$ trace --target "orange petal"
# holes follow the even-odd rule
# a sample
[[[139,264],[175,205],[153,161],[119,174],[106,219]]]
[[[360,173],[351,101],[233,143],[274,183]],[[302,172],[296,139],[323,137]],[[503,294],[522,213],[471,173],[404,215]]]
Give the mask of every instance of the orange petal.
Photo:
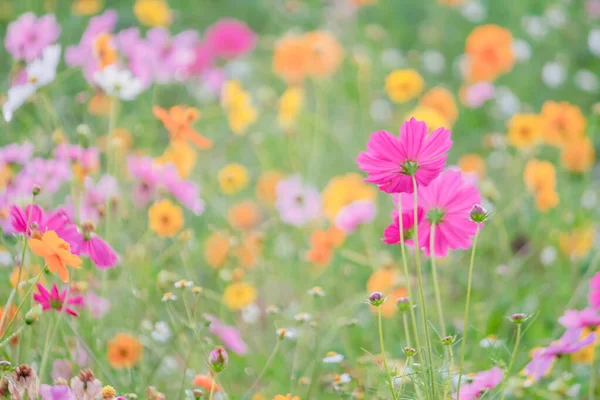
[[[45,243],[38,239],[30,239],[28,242],[29,246],[33,252],[35,254],[42,257],[46,257],[54,254],[54,253],[50,247]]]
[[[47,257],[45,257],[45,260],[46,264],[51,272],[54,273],[58,272],[59,268],[63,265],[61,259],[56,255],[51,255]]]
[[[61,280],[66,283],[67,282],[69,281],[69,272],[67,268],[62,264],[61,263],[58,270],[58,274]]]
[[[207,149],[212,147],[212,141],[196,132],[191,129],[186,129],[185,134],[190,141],[195,144],[198,148],[203,149]]]

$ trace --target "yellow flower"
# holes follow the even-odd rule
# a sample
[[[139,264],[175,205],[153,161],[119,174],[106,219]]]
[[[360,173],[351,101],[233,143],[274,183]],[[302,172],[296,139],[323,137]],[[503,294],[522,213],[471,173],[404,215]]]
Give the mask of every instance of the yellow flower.
[[[172,12],[165,0],[136,0],[133,9],[136,18],[144,25],[152,27],[163,26],[169,26],[172,22]]]
[[[234,80],[230,80],[225,83],[222,92],[221,102],[228,115],[228,120],[231,130],[237,135],[243,135],[251,124],[252,125],[257,119],[257,113],[252,104],[251,98],[249,94],[242,89],[240,81]]]
[[[251,284],[243,282],[236,282],[238,283],[233,283],[226,287],[223,295],[223,299],[227,307],[234,311],[239,310],[253,303],[256,299],[256,292],[255,288]]]
[[[103,0],[75,0],[72,5],[72,13],[75,15],[92,15],[98,13],[102,9],[103,5]]]
[[[532,159],[527,162],[524,171],[524,181],[529,191],[534,194],[545,189],[550,189],[554,190],[556,186],[556,171],[554,165],[548,161],[540,161],[536,159]]]
[[[231,163],[222,168],[218,173],[218,179],[222,192],[226,194],[234,194],[246,188],[249,181],[248,170],[243,166],[236,163]]]
[[[484,158],[477,154],[466,154],[460,158],[458,162],[458,166],[462,172],[467,173],[476,173],[479,178],[481,179],[485,177],[486,167]]]
[[[551,188],[544,188],[535,195],[536,206],[540,212],[546,212],[555,207],[559,204],[560,200],[557,191]]]
[[[340,210],[355,201],[362,200],[375,200],[376,196],[376,191],[372,186],[365,184],[363,179],[358,173],[349,173],[349,174],[333,177],[329,182],[323,193],[323,203],[325,215],[333,221]]]
[[[561,233],[559,239],[559,247],[564,254],[574,259],[584,258],[589,252],[593,244],[595,232],[593,228],[588,227],[587,227],[573,229],[570,233],[565,232]]]
[[[289,392],[287,395],[280,395],[282,394],[277,395],[272,399],[274,400],[300,400],[300,397],[296,396],[292,396]]]
[[[405,118],[407,121],[414,118],[420,121],[424,121],[427,125],[429,132],[431,132],[437,129],[442,127],[449,128],[450,124],[444,117],[444,116],[434,109],[427,107],[423,106],[419,106],[407,114]]]
[[[450,125],[446,127],[452,126],[458,117],[458,109],[454,97],[450,91],[442,87],[434,87],[426,92],[419,101],[421,105],[438,112]]]
[[[160,236],[167,236],[172,237],[180,231],[184,224],[184,220],[181,207],[175,205],[169,200],[163,200],[153,204],[149,209],[148,212],[150,223],[150,229]]]
[[[542,130],[543,120],[539,115],[533,114],[517,114],[509,120],[508,133],[508,140],[511,145],[521,149],[534,147],[538,143],[542,136],[543,128]]]
[[[302,107],[304,99],[304,90],[299,86],[288,87],[279,100],[279,109],[278,120],[281,126],[288,129],[296,119]]]
[[[386,78],[385,89],[389,97],[393,102],[400,103],[406,102],[412,99],[422,92],[424,85],[424,80],[418,72],[412,69],[403,69],[401,70],[396,70],[390,73]]]
[[[197,152],[184,140],[176,140],[171,142],[169,146],[162,155],[154,160],[159,164],[164,164],[171,163],[175,165],[179,174],[183,178],[187,178],[190,174],[196,163],[197,159]]]
[[[561,152],[561,165],[568,171],[578,173],[582,173],[587,171],[593,166],[595,159],[595,152],[591,141],[586,137],[581,137],[583,138],[574,139],[566,143]]]

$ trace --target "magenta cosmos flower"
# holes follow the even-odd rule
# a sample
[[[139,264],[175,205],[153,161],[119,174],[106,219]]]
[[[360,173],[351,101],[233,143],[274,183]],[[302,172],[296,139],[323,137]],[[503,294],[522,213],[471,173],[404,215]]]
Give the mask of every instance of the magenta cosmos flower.
[[[392,213],[392,217],[393,223],[388,226],[385,230],[383,240],[387,244],[400,244],[400,223],[398,210],[394,210]],[[406,244],[413,245],[414,225],[415,227],[414,213],[412,209],[402,211],[402,229],[404,241]],[[423,207],[418,206],[417,215],[417,225],[420,223],[424,215]]]
[[[464,181],[461,172],[447,170],[440,175],[427,186],[419,189],[418,194],[418,207],[423,207],[424,217],[419,221],[418,228],[419,233],[418,244],[428,256],[431,252],[430,245],[430,237],[431,225],[435,224],[434,256],[439,257],[446,256],[449,249],[468,249],[476,232],[477,226],[470,218],[470,212],[473,205],[481,203],[481,198],[478,190]],[[406,210],[413,210],[413,196],[406,194],[401,194],[403,214]]]
[[[279,182],[276,188],[276,207],[279,211],[282,222],[295,226],[302,226],[311,221],[317,218],[321,215],[321,200],[319,192],[313,187],[304,183],[298,175],[294,175]]]
[[[166,83],[175,80],[182,80],[189,70],[190,66],[194,63],[196,56],[196,47],[199,42],[199,38],[197,32],[190,30],[185,31],[173,36],[165,28],[154,28],[147,32],[146,39],[151,50],[151,58],[154,81],[161,83]]]
[[[22,60],[30,62],[41,56],[44,49],[55,42],[59,37],[61,30],[53,14],[47,14],[39,18],[30,12],[22,15],[15,21],[9,24],[7,30],[5,40],[5,46],[7,50],[15,60]]]
[[[492,389],[502,382],[503,378],[503,373],[502,369],[496,366],[489,370],[480,372],[476,374],[469,384],[461,386],[460,395],[454,394],[454,398],[462,400],[475,400],[481,398],[484,394]]]
[[[44,311],[55,309],[61,313],[64,307],[64,311],[68,314],[77,317],[79,313],[69,306],[84,307],[84,298],[81,296],[70,294],[67,299],[67,290],[66,288],[59,292],[58,287],[54,284],[49,292],[42,284],[38,283],[37,286],[39,293],[35,293],[33,297],[36,302],[41,305]],[[66,307],[65,304],[65,298],[66,300]]]
[[[67,384],[57,384],[53,386],[42,384],[40,387],[40,394],[42,400],[76,400],[75,396]]]
[[[552,343],[547,347],[539,348],[533,352],[532,360],[527,365],[524,369],[525,375],[534,381],[538,381],[548,372],[556,358],[561,355],[574,353],[587,346],[592,344],[596,338],[595,333],[590,333],[580,339],[580,332],[572,330],[564,333],[560,339]]]
[[[387,193],[413,193],[412,174],[414,176],[418,186],[426,186],[442,172],[447,158],[447,152],[451,146],[450,131],[444,128],[440,128],[428,135],[428,128],[424,122],[412,118],[401,126],[399,138],[386,131],[379,131],[372,134],[367,144],[367,151],[360,154],[357,159],[359,168],[369,175],[364,181],[379,185],[380,190]]]
[[[256,43],[256,35],[244,22],[231,18],[224,18],[207,28],[205,35],[205,41],[207,46],[216,56],[229,59],[241,56],[252,51]]]
[[[590,281],[590,291],[588,297],[589,304],[594,308],[600,311],[600,272],[593,276]]]

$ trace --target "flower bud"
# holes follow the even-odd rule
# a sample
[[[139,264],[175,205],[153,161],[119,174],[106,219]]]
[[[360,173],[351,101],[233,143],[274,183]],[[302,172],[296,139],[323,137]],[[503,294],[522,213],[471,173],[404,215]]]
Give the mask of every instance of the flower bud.
[[[403,298],[398,298],[396,302],[397,308],[399,312],[405,312],[410,310],[410,303],[408,297],[401,297]]]
[[[9,361],[3,360],[4,361],[0,361],[0,370],[4,371],[11,370],[9,369],[13,366],[12,365]]]
[[[196,400],[200,400],[202,398],[203,394],[203,392],[199,389],[194,389],[192,393],[194,399]]]
[[[34,184],[32,187],[32,192],[33,196],[37,196],[41,191],[41,186],[37,184]]]
[[[31,325],[37,321],[40,317],[42,313],[42,309],[41,305],[38,304],[30,309],[26,314],[25,317],[25,323],[29,325]]]
[[[470,217],[473,222],[480,223],[484,222],[489,216],[489,214],[486,209],[482,206],[478,204],[474,204],[470,212]]]
[[[518,325],[524,322],[527,318],[527,316],[523,313],[514,313],[511,318],[514,323]]]
[[[100,393],[101,398],[104,399],[108,400],[113,399],[116,395],[116,391],[113,386],[108,385],[103,387]]]
[[[369,296],[368,300],[371,305],[377,307],[381,305],[385,300],[385,298],[381,292],[374,292],[369,295]]]
[[[451,346],[455,341],[455,337],[453,336],[447,336],[441,339],[441,341],[442,345],[447,346]]]
[[[216,373],[220,372],[224,370],[228,362],[228,355],[226,351],[223,347],[216,347],[210,352],[208,360],[211,367]]]
[[[405,347],[403,350],[405,355],[408,357],[412,357],[413,356],[417,353],[417,350],[413,348],[409,347]]]

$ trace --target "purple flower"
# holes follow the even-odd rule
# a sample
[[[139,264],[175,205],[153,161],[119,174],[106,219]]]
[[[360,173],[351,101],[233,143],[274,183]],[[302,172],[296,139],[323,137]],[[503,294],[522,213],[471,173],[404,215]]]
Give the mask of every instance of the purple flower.
[[[57,359],[53,362],[52,375],[53,380],[60,378],[67,380],[71,377],[72,370],[70,361],[63,359]]]
[[[129,28],[121,31],[116,35],[116,44],[120,51],[126,58],[129,69],[135,77],[141,80],[144,86],[149,86],[152,81],[153,75],[152,61],[153,52],[147,40],[141,38],[139,28]]]
[[[359,225],[371,222],[375,218],[376,212],[376,206],[374,202],[370,200],[361,200],[353,202],[339,211],[335,219],[335,226],[347,234],[349,234],[355,231]]]
[[[596,309],[600,311],[600,272],[594,275],[590,280],[590,289],[588,297],[588,301],[591,306]]]
[[[459,397],[455,393],[453,398],[458,398],[461,400],[475,400],[480,398],[486,392],[492,389],[502,382],[503,378],[503,372],[501,368],[496,366],[489,370],[477,373],[473,380],[469,384],[461,386]]]
[[[31,158],[33,154],[34,149],[32,143],[26,142],[22,144],[17,144],[15,143],[4,146],[0,149],[0,164],[14,164],[25,165]]]
[[[285,223],[295,226],[302,226],[311,221],[317,218],[321,215],[321,199],[318,191],[314,187],[304,184],[297,174],[279,182],[276,188],[276,207],[280,214],[281,220]]]
[[[110,310],[111,304],[110,300],[97,295],[95,293],[93,290],[89,290],[85,297],[85,303],[94,318],[99,319],[103,318],[108,312]]]
[[[197,32],[190,30],[182,32],[172,37],[167,29],[161,28],[153,28],[148,31],[146,35],[149,47],[152,51],[152,58],[151,56],[154,81],[161,83],[166,83],[184,78],[190,67],[196,61],[196,48],[199,41]]]
[[[57,41],[60,34],[61,30],[53,14],[47,14],[37,19],[34,13],[29,12],[21,15],[16,21],[9,24],[7,30],[5,40],[5,46],[7,50],[15,60],[23,60],[29,63],[42,55],[43,49]]]
[[[117,198],[119,191],[116,179],[112,176],[108,175],[103,175],[96,185],[91,177],[87,176],[84,181],[84,191],[79,212],[80,212],[80,221],[86,222],[87,221],[97,224],[100,219],[100,212],[106,206],[107,200]]]
[[[153,159],[147,156],[141,157],[133,156],[129,156],[127,162],[129,173],[136,183],[132,197],[133,204],[137,207],[143,207],[151,201],[154,197],[162,176],[161,173],[161,167],[154,163]]]
[[[244,22],[231,18],[222,18],[214,24],[207,28],[205,35],[206,44],[213,52],[216,56],[228,59],[238,57],[250,52],[254,49],[256,42],[256,35]]]
[[[590,333],[580,340],[580,330],[567,330],[559,340],[552,343],[547,347],[541,348],[534,351],[532,359],[524,369],[526,376],[537,382],[551,367],[557,356],[567,354],[571,354],[577,352],[582,348],[592,344],[595,340],[595,333]]]
[[[238,329],[232,326],[224,325],[217,317],[210,315],[206,315],[207,319],[211,322],[208,331],[219,338],[223,344],[223,345],[236,354],[242,355],[247,354],[248,348],[246,344],[243,340]]]
[[[203,200],[199,198],[200,189],[195,183],[181,179],[181,178],[175,166],[171,164],[168,164],[163,167],[161,181],[165,188],[184,206],[192,211],[196,215],[200,215],[203,213],[205,205]]]
[[[70,388],[66,385],[61,385],[61,384],[53,386],[42,384],[40,387],[40,393],[42,397],[42,400],[76,400]]]
[[[466,106],[470,108],[478,108],[482,106],[485,102],[493,98],[495,94],[495,88],[492,83],[486,82],[479,82],[466,87],[464,101]]]

